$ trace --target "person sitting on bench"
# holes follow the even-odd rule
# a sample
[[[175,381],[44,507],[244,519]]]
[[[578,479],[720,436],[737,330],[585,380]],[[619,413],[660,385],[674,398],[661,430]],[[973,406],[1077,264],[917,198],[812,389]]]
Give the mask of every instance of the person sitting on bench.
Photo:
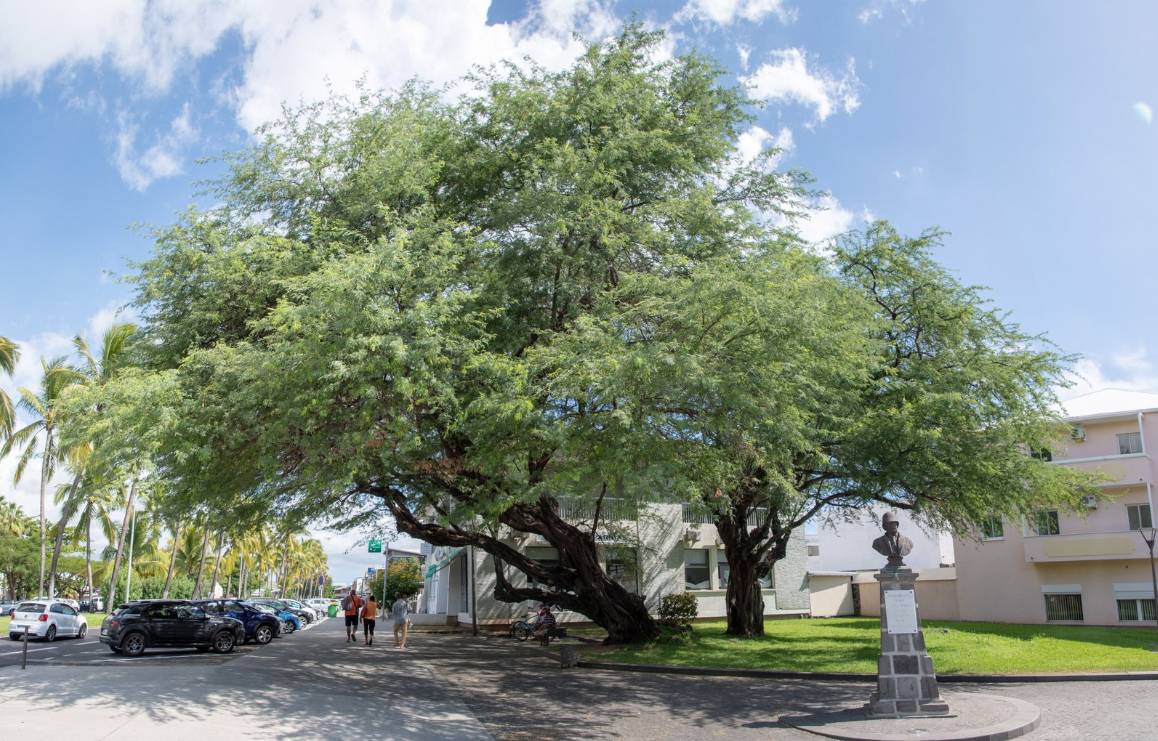
[[[552,630],[556,627],[556,620],[548,605],[544,603],[541,608],[533,630],[534,637],[537,638],[542,646],[548,645],[550,634]]]

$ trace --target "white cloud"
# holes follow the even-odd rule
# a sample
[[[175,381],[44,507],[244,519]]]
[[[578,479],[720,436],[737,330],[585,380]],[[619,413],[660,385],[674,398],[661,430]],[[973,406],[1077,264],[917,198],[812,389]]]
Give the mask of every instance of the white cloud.
[[[899,170],[895,170],[891,172],[897,179],[901,179],[902,175],[900,171]]]
[[[860,106],[859,91],[861,84],[855,73],[855,60],[849,59],[844,76],[837,77],[825,69],[809,69],[809,62],[804,49],[788,48],[770,52],[771,61],[762,64],[752,75],[741,79],[751,86],[753,94],[770,102],[792,102],[811,107],[820,122],[840,109],[850,114]]]
[[[740,19],[754,23],[758,23],[773,14],[783,23],[790,23],[796,19],[797,10],[786,7],[786,0],[689,0],[673,19],[677,22],[683,22],[694,19],[701,20],[720,25],[729,25]]]
[[[109,68],[135,84],[145,95],[167,92],[176,76],[216,49],[227,32],[239,35],[244,51],[239,82],[222,91],[243,126],[250,129],[279,115],[282,103],[325,98],[331,86],[336,93],[355,93],[355,81],[363,77],[371,87],[393,88],[417,76],[439,85],[458,78],[476,66],[528,56],[551,70],[565,67],[584,47],[572,34],[599,40],[617,31],[621,21],[610,9],[611,0],[538,0],[522,21],[487,25],[488,0],[280,0],[107,0],[98,4],[83,0],[60,0],[50,3],[9,3],[0,30],[0,92],[17,85],[38,91],[47,77],[88,65]],[[135,188],[141,189],[154,179],[181,171],[180,143],[197,132],[187,117],[184,130],[179,120],[140,155],[136,139],[140,124],[134,115],[120,116],[116,160],[124,178]],[[757,15],[770,0],[745,0],[739,11]],[[76,106],[88,103],[77,96]]]
[[[910,7],[921,4],[925,0],[873,0],[858,16],[859,20],[866,25],[869,21],[883,19],[885,9],[899,9],[906,25],[911,24],[912,18],[909,12]]]
[[[831,194],[825,194],[807,211],[807,218],[799,219],[795,224],[797,233],[806,241],[815,245],[821,244],[851,229],[855,218],[853,212],[846,208]]]
[[[746,72],[748,68],[750,55],[752,50],[751,47],[745,44],[739,44],[737,47],[737,53],[739,54],[742,67]]]
[[[183,153],[197,139],[198,131],[192,123],[189,105],[185,103],[181,113],[171,121],[168,132],[156,132],[155,143],[139,155],[136,151],[136,143],[139,127],[128,113],[123,111],[117,115],[119,130],[116,137],[117,147],[115,158],[118,171],[125,182],[138,191],[142,191],[154,180],[175,175],[183,171]]]
[[[1130,391],[1140,391],[1158,393],[1158,370],[1149,358],[1145,348],[1137,348],[1118,353],[1105,360],[1090,358],[1082,358],[1075,365],[1073,373],[1069,374],[1068,379],[1074,384],[1071,388],[1062,390],[1060,395],[1063,401],[1095,391],[1112,388]]]
[[[791,153],[796,147],[791,129],[784,127],[775,135],[758,126],[754,126],[737,137],[736,151],[734,159],[734,165],[749,164],[765,151],[771,148],[781,150],[767,162],[768,168],[775,168],[785,156]]]

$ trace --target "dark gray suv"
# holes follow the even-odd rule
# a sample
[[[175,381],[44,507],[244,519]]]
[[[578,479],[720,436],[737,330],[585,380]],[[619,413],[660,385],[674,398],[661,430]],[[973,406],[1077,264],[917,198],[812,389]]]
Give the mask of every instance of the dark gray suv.
[[[163,647],[191,647],[201,651],[231,652],[236,645],[244,642],[245,632],[243,624],[236,619],[212,614],[186,600],[153,600],[134,602],[124,605],[102,622],[100,640],[114,652],[136,657],[148,648]]]

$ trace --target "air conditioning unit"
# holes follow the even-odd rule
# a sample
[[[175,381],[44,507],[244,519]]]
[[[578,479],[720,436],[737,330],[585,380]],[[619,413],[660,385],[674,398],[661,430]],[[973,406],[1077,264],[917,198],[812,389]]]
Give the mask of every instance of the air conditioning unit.
[[[1081,505],[1089,509],[1096,509],[1098,505],[1098,501],[1096,496],[1090,495],[1086,495],[1081,498]]]
[[[688,527],[685,533],[685,540],[690,544],[694,543],[699,540],[700,536],[700,530],[696,528]]]
[[[1071,427],[1071,438],[1075,441],[1084,441],[1086,438],[1086,431],[1084,425],[1079,424]]]

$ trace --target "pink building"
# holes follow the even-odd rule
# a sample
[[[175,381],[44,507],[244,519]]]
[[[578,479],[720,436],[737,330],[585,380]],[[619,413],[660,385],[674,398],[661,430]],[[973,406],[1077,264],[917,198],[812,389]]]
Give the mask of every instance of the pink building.
[[[1150,532],[1155,468],[1149,449],[1158,450],[1158,394],[1107,390],[1075,398],[1064,405],[1075,432],[1065,451],[1054,455],[1051,463],[1102,472],[1111,479],[1102,488],[1113,501],[1089,501],[1084,518],[1062,511],[1043,511],[1025,521],[995,520],[982,524],[982,541],[956,541],[957,591],[960,619],[970,621],[1115,625],[1136,625],[1156,619],[1149,552],[1140,531]]]

